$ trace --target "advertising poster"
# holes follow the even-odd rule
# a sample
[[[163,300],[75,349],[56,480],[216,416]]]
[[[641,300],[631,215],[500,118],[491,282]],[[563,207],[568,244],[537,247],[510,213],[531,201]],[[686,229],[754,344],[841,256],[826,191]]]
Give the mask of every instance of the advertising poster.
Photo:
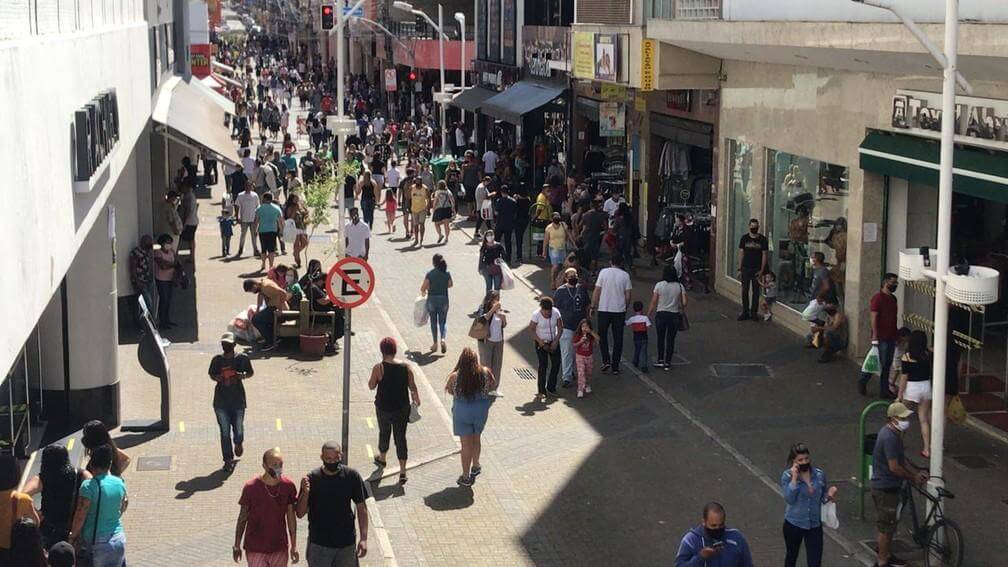
[[[591,32],[572,32],[572,55],[574,76],[578,78],[589,79],[594,78],[594,34]]]
[[[487,7],[488,31],[486,60],[496,62],[501,61],[501,0],[487,0]]]
[[[600,34],[595,36],[595,78],[600,80],[616,82],[618,79],[618,67],[619,63],[618,54],[618,35],[602,35]]]
[[[604,102],[599,104],[599,134],[603,137],[616,137],[623,136],[625,132],[625,107],[622,103],[610,102]]]
[[[204,78],[210,75],[211,71],[211,53],[209,44],[195,44],[190,46],[190,63],[192,75],[198,78]]]
[[[516,65],[516,0],[500,0],[501,4],[501,33],[502,37],[501,48],[501,62],[505,64],[512,65]]]

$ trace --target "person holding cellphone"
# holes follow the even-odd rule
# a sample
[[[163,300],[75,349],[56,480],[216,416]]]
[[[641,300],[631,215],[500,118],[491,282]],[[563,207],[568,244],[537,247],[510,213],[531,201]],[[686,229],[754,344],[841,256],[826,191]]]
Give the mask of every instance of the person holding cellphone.
[[[703,508],[702,523],[692,528],[683,536],[674,563],[674,567],[754,567],[750,550],[745,538],[739,530],[726,527],[726,513],[722,505],[716,502],[709,502]]]
[[[804,443],[798,443],[791,446],[788,457],[789,469],[782,473],[780,483],[786,505],[783,533],[786,545],[785,567],[795,567],[803,540],[806,547],[806,562],[809,567],[818,567],[822,566],[823,542],[823,534],[821,512],[822,504],[834,500],[837,492],[836,486],[827,487],[826,475],[822,470],[811,465],[809,449]]]

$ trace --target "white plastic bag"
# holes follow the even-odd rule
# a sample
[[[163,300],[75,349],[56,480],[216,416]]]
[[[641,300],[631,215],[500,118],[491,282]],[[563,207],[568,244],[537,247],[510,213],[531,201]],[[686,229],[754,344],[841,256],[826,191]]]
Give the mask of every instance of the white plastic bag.
[[[485,199],[482,204],[480,208],[480,215],[483,220],[493,220],[493,210],[492,201],[489,199]]]
[[[513,290],[515,284],[513,275],[508,265],[504,261],[499,261],[499,265],[502,271],[500,289],[503,290]]]
[[[881,370],[879,349],[877,345],[873,344],[866,355],[862,367],[862,373],[876,375],[880,375]]]
[[[840,524],[838,518],[836,502],[830,500],[829,502],[823,503],[821,507],[821,520],[822,524],[834,530],[838,529]]]
[[[284,242],[289,243],[293,243],[298,235],[299,231],[296,226],[294,219],[285,219],[283,226],[282,237]]]
[[[429,319],[429,314],[426,307],[426,298],[422,296],[418,296],[415,300],[413,316],[414,314],[414,323],[416,327],[421,327],[427,324]]]
[[[819,319],[821,314],[825,310],[825,305],[821,303],[816,299],[812,299],[802,313],[802,318],[806,321],[811,321]]]

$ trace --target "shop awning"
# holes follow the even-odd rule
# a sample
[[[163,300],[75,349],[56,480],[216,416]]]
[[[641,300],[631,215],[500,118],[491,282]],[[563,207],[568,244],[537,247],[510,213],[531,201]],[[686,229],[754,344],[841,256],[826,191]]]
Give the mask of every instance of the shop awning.
[[[211,59],[211,66],[224,72],[228,73],[233,76],[237,74],[235,68],[225,64],[215,59]]]
[[[465,90],[453,97],[449,104],[462,109],[466,111],[475,112],[480,109],[484,101],[497,95],[497,92],[479,87],[474,87]]]
[[[217,94],[197,80],[187,82],[176,75],[164,82],[159,91],[151,118],[166,129],[165,134],[182,143],[202,148],[233,164],[239,164],[240,160],[230,134],[230,128],[225,125],[225,110],[221,105],[210,93]]]
[[[481,113],[515,124],[520,124],[522,116],[545,105],[558,97],[564,92],[564,88],[545,85],[529,81],[519,81],[500,93],[487,100],[481,108]]]
[[[939,182],[939,166],[940,142],[934,139],[871,129],[859,147],[860,167],[864,170],[938,187]],[[1008,203],[1008,153],[985,148],[956,144],[953,161],[953,191],[997,202]]]
[[[235,104],[226,96],[217,91],[215,85],[222,85],[221,88],[226,90],[226,85],[220,82],[217,75],[212,74],[198,81],[192,81],[190,85],[201,91],[218,105],[228,114],[235,116]]]

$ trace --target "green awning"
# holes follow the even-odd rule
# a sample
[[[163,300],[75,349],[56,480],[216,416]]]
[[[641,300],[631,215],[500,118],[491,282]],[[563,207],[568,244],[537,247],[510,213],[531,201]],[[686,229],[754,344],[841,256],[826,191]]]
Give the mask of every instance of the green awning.
[[[935,139],[870,129],[859,147],[860,167],[864,170],[938,187],[939,182],[939,166],[940,142]],[[953,191],[976,197],[1008,204],[1008,153],[994,150],[957,144],[955,148],[953,162]]]

